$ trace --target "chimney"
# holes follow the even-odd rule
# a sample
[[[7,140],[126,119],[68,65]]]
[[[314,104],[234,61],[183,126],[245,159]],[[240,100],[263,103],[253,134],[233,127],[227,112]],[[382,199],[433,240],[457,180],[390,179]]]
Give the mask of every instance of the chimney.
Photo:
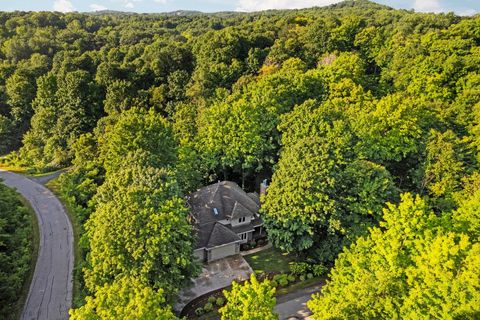
[[[265,196],[267,191],[268,186],[267,181],[267,179],[264,179],[262,183],[260,185],[260,196]]]

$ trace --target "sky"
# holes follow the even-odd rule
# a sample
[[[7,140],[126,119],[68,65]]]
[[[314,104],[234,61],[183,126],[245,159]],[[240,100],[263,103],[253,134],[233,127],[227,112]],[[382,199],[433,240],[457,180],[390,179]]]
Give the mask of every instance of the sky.
[[[12,11],[16,10],[31,11],[58,11],[65,12],[76,11],[83,12],[105,10],[114,10],[144,13],[157,12],[169,12],[179,10],[196,10],[204,12],[231,11],[256,11],[268,9],[284,9],[303,8],[315,6],[324,6],[339,2],[338,0],[16,0],[12,1],[4,0],[0,0],[0,11]],[[480,0],[376,0],[375,2],[387,5],[395,8],[412,9],[421,12],[454,12],[461,15],[472,15],[480,12]]]

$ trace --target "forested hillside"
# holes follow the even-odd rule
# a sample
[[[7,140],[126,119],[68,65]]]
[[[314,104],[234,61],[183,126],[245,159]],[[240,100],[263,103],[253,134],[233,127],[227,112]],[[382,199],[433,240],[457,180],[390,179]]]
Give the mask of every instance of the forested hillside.
[[[27,283],[29,274],[33,265],[31,260],[35,258],[33,245],[34,237],[34,221],[27,209],[20,199],[20,195],[13,190],[8,188],[0,183],[0,314],[3,319],[15,319],[22,311],[17,309],[22,306],[23,301],[18,301],[25,298],[23,290],[28,290],[29,284]]]
[[[118,310],[137,310],[124,318],[169,318],[175,294],[199,268],[192,258],[192,233],[184,196],[199,187],[218,180],[234,180],[248,191],[254,191],[265,177],[271,183],[261,209],[271,243],[280,249],[333,268],[324,296],[310,302],[317,318],[393,318],[441,317],[451,311],[473,319],[479,315],[478,245],[480,170],[480,16],[460,17],[453,14],[423,14],[384,7],[368,1],[346,1],[326,8],[250,13],[101,14],[0,12],[0,154],[9,154],[1,161],[42,171],[69,166],[70,170],[61,177],[62,191],[83,227],[80,243],[83,260],[75,272],[88,298],[78,297],[73,319],[119,318]],[[460,307],[450,300],[451,292],[461,292]],[[448,312],[428,313],[450,302]],[[449,276],[434,266],[448,264]]]

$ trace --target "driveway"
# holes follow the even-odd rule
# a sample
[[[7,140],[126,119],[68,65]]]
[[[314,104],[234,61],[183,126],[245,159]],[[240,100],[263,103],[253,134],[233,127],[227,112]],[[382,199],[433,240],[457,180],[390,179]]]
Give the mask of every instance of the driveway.
[[[68,319],[68,311],[71,307],[72,293],[72,271],[74,259],[73,252],[73,234],[71,225],[62,205],[52,192],[43,186],[21,175],[0,170],[0,178],[4,180],[3,183],[9,187],[14,188],[28,200],[33,208],[38,218],[40,238],[38,257],[34,273],[21,319],[26,320],[49,320]]]
[[[253,271],[249,265],[241,255],[237,255],[211,262],[207,265],[203,265],[202,272],[200,276],[192,280],[191,286],[182,290],[179,294],[179,299],[173,308],[177,311],[181,311],[188,303],[196,298],[209,292],[214,291],[229,286],[235,280],[243,281],[248,279],[250,275]]]
[[[274,310],[279,314],[279,320],[294,319],[310,319],[309,317],[312,313],[308,308],[306,304],[311,298],[312,294],[317,293],[321,290],[323,283],[319,283],[321,284],[314,285],[289,294],[283,295],[277,298],[277,305]]]

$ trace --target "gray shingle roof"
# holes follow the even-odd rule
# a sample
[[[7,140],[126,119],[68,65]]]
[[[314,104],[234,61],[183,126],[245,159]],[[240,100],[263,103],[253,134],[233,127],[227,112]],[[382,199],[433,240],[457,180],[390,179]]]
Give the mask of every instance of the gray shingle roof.
[[[220,223],[215,223],[206,247],[209,248],[237,241],[240,241],[240,239],[237,234],[236,234],[231,230],[225,226]]]
[[[240,203],[236,201],[233,208],[230,219],[236,219],[249,216],[252,216],[252,212],[246,208]],[[254,211],[253,215],[255,213]]]
[[[195,192],[189,195],[188,202],[191,207],[192,215],[195,220],[195,227],[197,234],[196,248],[215,246],[239,240],[237,235],[231,231],[231,226],[222,225],[219,221],[226,221],[248,216],[255,216],[259,209],[260,205],[258,198],[255,194],[246,194],[236,183],[228,181],[223,181],[199,189]]]

